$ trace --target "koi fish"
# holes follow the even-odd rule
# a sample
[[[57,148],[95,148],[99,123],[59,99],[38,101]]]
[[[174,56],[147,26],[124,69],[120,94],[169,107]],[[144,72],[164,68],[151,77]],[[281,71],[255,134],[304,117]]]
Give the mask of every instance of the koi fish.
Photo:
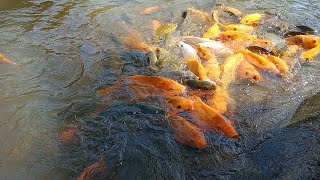
[[[125,37],[125,44],[129,49],[133,49],[145,52],[149,52],[152,51],[152,47],[151,47],[140,40],[132,37]]]
[[[156,30],[157,29],[161,26],[161,25],[160,21],[156,20],[152,20],[152,28],[155,32]]]
[[[320,45],[320,37],[313,35],[296,35],[298,36],[293,36],[286,38],[286,42],[290,44],[298,45],[307,50],[314,48],[319,45]]]
[[[250,34],[254,32],[254,28],[251,26],[246,25],[242,24],[230,24],[225,26],[226,31],[239,31]]]
[[[267,57],[267,61],[268,60],[277,66],[280,72],[284,74],[287,74],[289,72],[289,68],[286,62],[280,58],[276,56],[270,55],[268,55]]]
[[[225,114],[223,113],[227,112],[228,107],[228,103],[230,99],[228,92],[229,91],[225,88],[227,87],[217,87],[213,95],[209,98],[207,98],[206,102],[209,106],[213,108],[222,114]]]
[[[243,16],[245,14],[243,12],[235,8],[231,7],[224,7],[223,10],[227,12],[231,13],[239,17]]]
[[[164,24],[157,28],[155,32],[154,44],[158,43],[159,39],[162,37],[166,38],[172,33],[176,30],[177,26],[176,24],[169,23],[165,23],[167,24]]]
[[[4,55],[0,53],[0,61],[2,61],[8,64],[15,65],[19,65],[17,64],[16,63],[12,61]]]
[[[241,24],[244,24],[252,26],[256,26],[260,23],[259,22],[264,16],[263,14],[255,13],[254,13],[243,17],[240,21]]]
[[[162,89],[166,91],[170,91],[178,94],[181,93],[183,93],[185,91],[186,87],[179,83],[175,81],[168,78],[157,76],[148,76],[136,75],[132,75],[134,76],[130,76],[124,77],[129,80],[130,80],[135,83],[140,84],[144,84],[151,85],[157,88]]]
[[[220,31],[219,27],[217,23],[215,23],[215,24],[211,26],[207,29],[203,35],[203,38],[212,39],[214,39],[220,32]]]
[[[184,36],[180,38],[182,39],[181,40],[193,46],[194,45],[199,44],[197,43],[212,42],[212,40],[204,38],[197,37],[193,36]]]
[[[243,61],[244,61],[244,57],[243,54],[239,53],[232,55],[226,58],[226,59],[222,65],[221,66],[222,75],[221,78],[221,82],[222,82],[224,86],[228,86],[228,85],[236,80],[236,71],[239,64]]]
[[[90,166],[86,167],[84,170],[77,179],[78,180],[83,180],[94,179],[100,174],[102,174],[105,169],[105,163],[106,157],[104,156],[102,156],[99,161],[95,163]]]
[[[208,47],[206,47],[199,45],[194,46],[196,47],[197,54],[200,58],[204,60],[208,60],[214,58],[214,55],[213,55]]]
[[[249,42],[256,38],[256,37],[247,33],[239,31],[223,31],[225,32],[221,32],[218,37],[219,37],[219,39],[225,40],[229,41],[227,40],[231,40],[242,39],[240,40],[247,42],[245,41],[249,41]]]
[[[290,57],[294,55],[298,51],[300,47],[297,45],[290,45],[288,46],[287,47],[287,48],[285,52],[283,53],[281,58],[284,59],[288,57]]]
[[[188,44],[184,43],[185,42],[180,41],[177,46],[178,46],[178,49],[179,47],[181,53],[184,60],[190,59],[192,58],[197,59],[199,58],[197,54],[197,52],[193,47]]]
[[[260,74],[254,66],[248,62],[244,60],[238,65],[237,70],[237,75],[238,79],[250,79],[257,82],[262,81],[263,79]]]
[[[277,68],[275,64],[272,63],[262,56],[251,52],[252,51],[246,50],[241,50],[240,52],[244,55],[245,59],[246,60],[250,63],[258,68],[267,70],[272,72],[276,74],[279,74],[280,72]]]
[[[190,97],[194,102],[194,110],[190,112],[191,114],[194,119],[194,124],[200,128],[202,129],[214,131],[218,130],[228,137],[233,138],[238,138],[239,135],[234,128],[232,124],[229,120],[216,110],[205,103],[198,97],[196,96],[192,96]]]
[[[252,39],[251,45],[256,46],[258,46],[264,48],[269,47],[273,45],[273,42],[269,40],[261,39]]]
[[[186,64],[187,66],[190,71],[198,77],[199,77],[199,80],[205,80],[207,79],[206,72],[205,68],[203,66],[199,61],[199,60],[193,58],[188,60],[187,59]]]
[[[201,129],[200,129],[190,122],[182,117],[172,113],[169,113],[170,122],[170,126],[172,129],[176,140],[181,143],[192,147],[201,149],[207,147],[207,143],[205,139],[205,137]]]
[[[306,60],[310,60],[315,57],[320,53],[320,45],[317,46],[307,51],[303,52],[302,53],[301,55],[302,59]]]
[[[199,43],[198,46],[202,47],[206,47],[208,51],[209,49],[211,53],[218,56],[227,56],[233,54],[233,51],[229,48],[227,47],[223,44],[217,41],[209,41],[211,42],[207,42]]]
[[[191,100],[184,97],[176,96],[167,96],[166,98],[167,102],[171,105],[170,106],[175,108],[176,110],[181,111],[189,111],[193,110],[193,106],[194,102]]]
[[[82,142],[83,140],[83,136],[80,130],[78,125],[74,124],[68,124],[67,127],[62,130],[59,134],[59,138],[62,142],[63,143],[69,145],[74,144],[78,144]]]
[[[146,15],[150,14],[154,11],[160,8],[162,6],[158,4],[156,5],[154,5],[147,8],[143,10],[140,14],[145,14]]]
[[[208,13],[194,8],[188,8],[188,12],[191,14],[193,14],[199,16],[200,18],[205,20],[209,22],[211,21],[211,19]]]
[[[159,95],[166,96],[172,96],[183,93],[185,91],[186,87],[173,80],[167,78],[155,76],[147,76],[136,75],[132,76],[123,76],[121,80],[119,80],[112,86],[100,89],[96,91],[100,96],[106,97],[110,96],[118,99],[121,98],[125,101],[130,102],[134,102],[137,100],[145,99],[151,96]]]

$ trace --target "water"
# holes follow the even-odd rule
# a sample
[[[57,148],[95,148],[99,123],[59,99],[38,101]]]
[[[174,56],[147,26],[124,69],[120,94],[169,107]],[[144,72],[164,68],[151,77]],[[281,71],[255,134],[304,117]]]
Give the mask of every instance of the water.
[[[237,95],[235,108],[236,128],[243,138],[239,142],[227,139],[217,134],[207,133],[209,148],[200,151],[183,146],[175,141],[170,130],[166,127],[164,117],[156,108],[145,105],[129,105],[122,102],[116,103],[96,117],[84,114],[99,104],[94,91],[105,84],[111,84],[120,74],[149,74],[142,54],[130,52],[123,44],[123,36],[130,35],[140,37],[150,43],[153,35],[151,21],[156,18],[162,22],[177,22],[181,20],[181,13],[188,7],[200,8],[208,11],[221,1],[128,1],[124,0],[112,1],[97,0],[93,1],[54,1],[33,0],[29,1],[0,1],[0,51],[19,64],[19,68],[0,63],[0,70],[0,145],[0,169],[1,179],[37,178],[42,179],[63,179],[76,178],[85,167],[97,161],[101,155],[107,155],[107,171],[101,177],[118,178],[130,177],[137,179],[147,177],[157,179],[192,179],[213,178],[226,179],[233,178],[242,170],[252,166],[249,153],[270,137],[277,136],[274,132],[287,125],[295,110],[303,100],[320,90],[319,81],[320,74],[319,63],[304,64],[297,71],[295,78],[288,83],[282,82],[271,77],[259,84],[249,85],[245,82],[239,82],[234,85],[232,93]],[[320,4],[318,0],[302,1],[295,0],[287,1],[269,1],[249,0],[247,1],[228,1],[224,3],[248,13],[267,10],[280,13],[289,23],[307,25],[320,31]],[[63,146],[57,135],[70,121],[80,123],[85,137],[81,146]],[[157,3],[164,4],[163,8],[150,15],[140,15],[141,10]],[[79,102],[77,106],[61,114],[72,102]],[[166,71],[166,76],[173,76]],[[260,171],[253,169],[252,173]]]

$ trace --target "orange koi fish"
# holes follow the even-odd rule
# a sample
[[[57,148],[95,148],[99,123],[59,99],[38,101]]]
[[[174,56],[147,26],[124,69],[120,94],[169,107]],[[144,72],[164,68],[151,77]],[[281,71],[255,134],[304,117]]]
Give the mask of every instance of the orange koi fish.
[[[151,85],[155,87],[163,90],[168,91],[179,94],[184,92],[186,88],[185,86],[181,84],[176,81],[172,80],[168,78],[157,76],[148,76],[138,75],[134,75],[132,76],[128,76],[125,78],[134,82],[134,83],[141,84]]]
[[[320,45],[320,37],[313,35],[295,35],[297,36],[293,36],[286,38],[286,42],[290,44],[298,45],[307,50],[314,48],[319,45]]]
[[[213,108],[204,103],[200,98],[196,96],[189,97],[194,101],[194,110],[190,112],[195,122],[194,122],[199,128],[214,131],[218,130],[228,137],[233,138],[238,138],[239,135],[234,128],[231,122],[225,117],[216,110]]]
[[[8,64],[15,65],[19,65],[17,64],[16,63],[12,61],[4,55],[0,53],[0,61],[2,61]]]
[[[246,42],[249,41],[253,41],[251,40],[255,38],[255,36],[249,34],[244,32],[238,31],[223,31],[225,32],[221,32],[218,37],[220,38],[218,39],[227,40],[233,40],[240,39]]]
[[[214,81],[220,78],[221,70],[220,71],[220,66],[216,59],[214,57],[209,59],[208,60],[203,62],[203,66],[205,69],[207,76],[210,80]]]
[[[241,50],[240,52],[244,55],[245,59],[246,60],[250,63],[258,68],[267,70],[272,72],[276,74],[279,74],[280,72],[277,68],[275,64],[272,63],[262,56],[251,52],[252,51],[246,50]]]
[[[189,111],[193,110],[193,106],[194,102],[191,100],[183,97],[177,96],[167,96],[166,99],[170,105],[172,110],[172,107],[175,107],[173,108],[179,111],[185,111],[185,110]]]
[[[222,114],[225,114],[223,113],[227,112],[228,106],[228,102],[230,99],[227,88],[217,87],[214,93],[211,97],[207,98],[206,103],[213,108]]]
[[[78,180],[83,180],[94,179],[100,174],[102,174],[105,169],[105,161],[106,157],[104,156],[102,156],[99,161],[95,163],[90,166],[86,167],[84,170],[77,179]]]
[[[193,58],[186,61],[186,62],[188,69],[198,77],[199,77],[199,80],[205,80],[207,79],[206,72],[205,68],[203,66],[199,61],[199,60]]]
[[[244,60],[238,65],[237,69],[237,73],[238,79],[250,79],[258,82],[263,80],[260,74],[254,66],[248,62]]]
[[[140,40],[136,38],[130,37],[125,37],[124,42],[125,40],[125,44],[129,49],[133,49],[145,52],[149,52],[152,51],[152,47],[146,44]]]
[[[63,143],[68,145],[75,144],[73,145],[81,143],[83,139],[83,136],[78,125],[74,124],[68,124],[67,127],[62,130],[59,134],[59,138],[62,142]]]
[[[143,14],[148,15],[152,13],[154,11],[160,8],[162,6],[158,4],[156,5],[154,5],[147,8],[143,10],[140,14]]]
[[[201,149],[207,147],[207,143],[205,139],[205,137],[201,129],[200,129],[190,122],[182,117],[172,113],[170,113],[170,125],[173,131],[176,140],[181,143],[189,146]]]

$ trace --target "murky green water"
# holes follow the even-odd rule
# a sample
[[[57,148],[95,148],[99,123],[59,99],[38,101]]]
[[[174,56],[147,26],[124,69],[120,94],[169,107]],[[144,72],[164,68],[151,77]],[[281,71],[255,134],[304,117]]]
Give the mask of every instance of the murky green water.
[[[95,104],[95,90],[105,84],[109,84],[121,74],[145,74],[145,64],[139,60],[139,54],[120,56],[128,51],[123,44],[122,38],[129,34],[143,38],[147,42],[151,41],[153,34],[151,21],[155,19],[165,22],[178,22],[181,18],[181,13],[189,7],[209,10],[222,1],[128,1],[124,0],[110,1],[103,0],[75,1],[70,0],[54,1],[35,0],[25,1],[11,1],[1,0],[0,5],[0,51],[22,66],[14,67],[0,63],[0,164],[0,179],[29,179],[33,178],[46,179],[63,179],[76,178],[85,167],[95,162],[103,153],[108,157],[107,172],[103,177],[114,178],[145,178],[166,179],[170,178],[181,179],[199,179],[210,178],[229,179],[247,167],[252,167],[252,162],[247,159],[258,144],[272,136],[273,132],[287,125],[296,108],[302,100],[320,90],[320,67],[318,63],[302,65],[293,80],[288,84],[270,79],[258,85],[236,84],[233,89],[237,96],[236,101],[239,105],[236,116],[237,120],[236,127],[242,137],[241,142],[231,141],[217,134],[208,134],[210,147],[203,151],[190,149],[175,142],[169,130],[158,122],[163,116],[150,113],[145,114],[139,107],[118,103],[113,106],[98,118],[91,119],[78,113],[69,113],[77,122],[81,122],[86,133],[84,143],[79,147],[66,147],[58,140],[58,133],[65,124],[64,119],[56,115],[74,102]],[[320,31],[320,2],[316,0],[265,1],[253,0],[223,2],[227,5],[235,7],[247,13],[266,10],[280,13],[288,23],[307,25]],[[157,3],[164,4],[163,8],[150,15],[140,15],[141,10]],[[253,172],[259,173],[259,170],[253,168]],[[143,131],[138,130],[141,126]]]

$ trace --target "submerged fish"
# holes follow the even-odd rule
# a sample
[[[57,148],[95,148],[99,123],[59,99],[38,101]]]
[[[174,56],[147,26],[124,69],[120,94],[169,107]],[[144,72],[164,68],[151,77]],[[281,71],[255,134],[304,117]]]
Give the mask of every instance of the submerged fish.
[[[201,149],[206,147],[207,145],[204,135],[201,129],[200,129],[190,122],[182,117],[172,113],[169,113],[169,118],[170,126],[172,129],[176,140],[181,143],[192,147]]]
[[[152,47],[146,44],[139,39],[133,37],[127,36],[129,37],[125,37],[124,42],[125,40],[125,45],[130,49],[134,49],[140,51],[147,52],[152,51]]]
[[[15,65],[19,65],[17,64],[16,63],[12,61],[4,55],[0,53],[0,61],[4,62],[8,64]]]
[[[158,4],[156,5],[154,5],[147,8],[142,11],[141,14],[147,14],[145,15],[150,14],[154,11],[160,8],[162,6]]]
[[[100,160],[84,169],[84,170],[77,179],[78,180],[83,180],[96,179],[98,175],[102,174],[104,172],[105,168],[105,163],[106,157],[104,156],[103,155],[100,159]]]

